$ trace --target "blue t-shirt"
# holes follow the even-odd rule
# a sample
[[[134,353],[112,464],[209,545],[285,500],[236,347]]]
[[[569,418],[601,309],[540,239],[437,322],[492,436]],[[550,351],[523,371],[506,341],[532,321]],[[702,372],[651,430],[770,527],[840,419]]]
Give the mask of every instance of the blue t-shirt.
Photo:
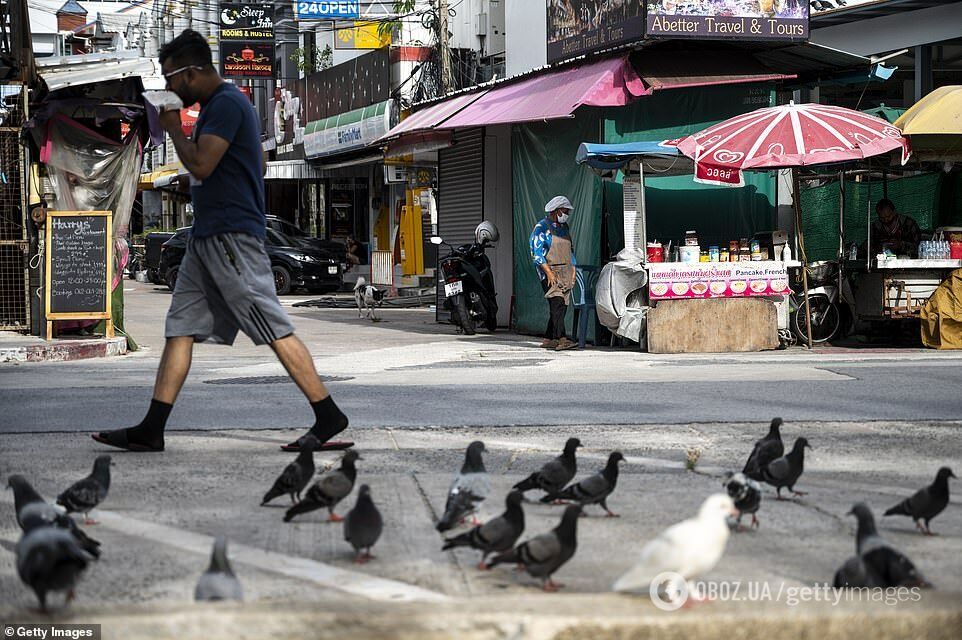
[[[231,143],[213,172],[204,180],[200,181],[191,176],[191,193],[194,210],[193,237],[206,237],[233,232],[246,233],[262,239],[266,237],[265,199],[259,122],[251,101],[232,84],[226,82],[221,84],[201,110],[193,131],[193,140],[197,141],[204,134],[213,134]]]

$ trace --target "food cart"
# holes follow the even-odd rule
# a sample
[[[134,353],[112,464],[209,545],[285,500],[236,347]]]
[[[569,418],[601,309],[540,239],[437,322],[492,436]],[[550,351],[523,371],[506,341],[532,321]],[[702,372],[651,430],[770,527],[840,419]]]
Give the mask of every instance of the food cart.
[[[751,351],[775,348],[789,341],[789,267],[800,266],[800,262],[780,260],[787,235],[769,233],[769,238],[780,240],[775,246],[765,247],[770,258],[762,261],[761,246],[754,259],[740,255],[722,261],[721,249],[703,262],[701,248],[690,244],[682,252],[684,259],[673,259],[675,251],[666,256],[663,246],[647,243],[645,175],[663,177],[693,174],[694,163],[676,149],[652,141],[620,144],[581,144],[575,160],[600,172],[624,170],[624,225],[626,249],[652,249],[644,265],[647,276],[647,297],[650,307],[647,330],[649,352],[715,351]]]

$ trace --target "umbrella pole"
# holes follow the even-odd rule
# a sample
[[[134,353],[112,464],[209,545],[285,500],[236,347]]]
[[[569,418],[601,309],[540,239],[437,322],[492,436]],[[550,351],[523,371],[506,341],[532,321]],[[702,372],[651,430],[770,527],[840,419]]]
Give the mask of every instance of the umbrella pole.
[[[793,187],[793,196],[796,230],[796,234],[798,241],[802,266],[803,287],[804,299],[804,308],[806,321],[807,347],[810,351],[813,347],[811,321],[808,280],[807,275],[807,259],[804,242],[800,202],[800,184],[797,167],[792,169]]]

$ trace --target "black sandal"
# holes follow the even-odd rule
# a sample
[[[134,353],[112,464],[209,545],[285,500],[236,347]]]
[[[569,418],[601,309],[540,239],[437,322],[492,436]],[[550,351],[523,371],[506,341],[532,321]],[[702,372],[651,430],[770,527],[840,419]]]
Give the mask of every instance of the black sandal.
[[[119,430],[108,431],[91,434],[92,439],[99,443],[125,450],[133,452],[164,452],[164,446],[156,447],[142,443],[130,442],[128,438],[128,429],[117,429]]]
[[[354,446],[354,442],[350,441],[338,441],[330,440],[317,447],[314,451],[332,451],[345,450]],[[281,450],[287,452],[300,452],[304,439],[311,434],[306,434],[293,442],[280,446]]]

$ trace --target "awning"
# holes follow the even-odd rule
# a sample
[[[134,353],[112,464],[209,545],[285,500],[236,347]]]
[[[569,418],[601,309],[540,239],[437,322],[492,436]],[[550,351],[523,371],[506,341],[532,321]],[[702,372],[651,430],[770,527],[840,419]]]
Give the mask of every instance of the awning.
[[[304,153],[308,159],[331,157],[366,149],[373,151],[377,141],[398,122],[398,111],[394,99],[389,100],[319,120],[308,122],[305,126],[303,136]]]
[[[389,131],[380,141],[384,142],[423,132],[492,125],[568,118],[579,106],[624,106],[639,96],[649,93],[630,65],[627,56],[622,56],[580,66],[569,67],[465,94],[456,96],[417,112]]]
[[[651,91],[707,86],[779,81],[794,79],[797,75],[774,72],[746,53],[727,50],[715,50],[708,47],[701,51],[672,51],[644,50],[633,57],[634,69]]]
[[[138,183],[138,189],[143,190],[151,190],[156,188],[155,183],[157,180],[170,178],[177,175],[178,171],[183,169],[182,165],[178,162],[173,162],[159,167],[153,171],[141,174]]]
[[[288,161],[272,161],[267,163],[267,172],[264,176],[265,180],[293,180],[316,179],[324,177],[322,173],[315,165],[308,164],[305,160],[290,160]]]
[[[603,170],[619,169],[634,161],[643,162],[646,173],[653,177],[664,177],[680,175],[688,175],[693,173],[693,162],[685,156],[675,147],[662,146],[659,142],[649,142],[645,141],[616,144],[581,143],[576,154],[576,163],[587,164],[593,168]]]
[[[67,87],[97,83],[131,77],[141,77],[146,86],[161,77],[160,68],[156,58],[138,57],[115,52],[92,54],[37,58],[38,72],[51,92]]]

